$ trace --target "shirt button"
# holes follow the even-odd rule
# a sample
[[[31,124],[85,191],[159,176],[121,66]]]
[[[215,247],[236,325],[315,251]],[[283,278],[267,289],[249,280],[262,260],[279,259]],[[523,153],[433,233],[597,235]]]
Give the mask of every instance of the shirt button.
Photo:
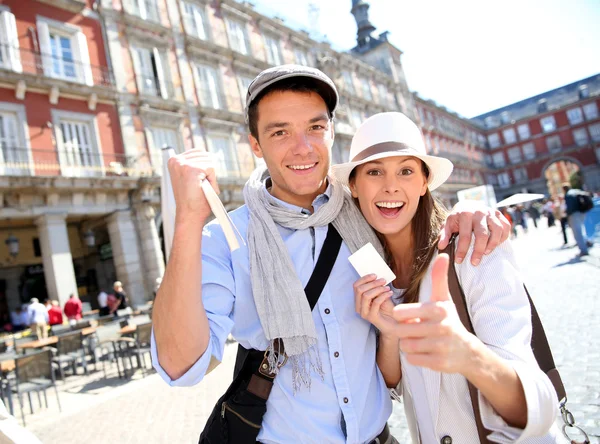
[[[327,308],[324,310],[325,314],[330,314],[330,309]]]
[[[334,354],[334,357],[337,358],[339,357],[339,352],[336,351]]]
[[[346,405],[349,401],[350,400],[346,397],[345,396],[343,400]]]
[[[440,442],[442,444],[452,444],[453,441],[451,437],[447,435],[443,437]]]

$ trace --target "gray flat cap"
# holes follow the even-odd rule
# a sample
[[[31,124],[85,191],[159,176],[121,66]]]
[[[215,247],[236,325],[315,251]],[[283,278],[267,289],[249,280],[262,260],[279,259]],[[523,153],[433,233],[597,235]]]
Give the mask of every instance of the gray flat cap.
[[[248,110],[253,101],[263,92],[276,83],[282,80],[297,77],[304,77],[313,79],[318,81],[323,88],[318,92],[323,98],[327,105],[332,117],[339,102],[339,96],[334,83],[328,76],[318,69],[294,64],[288,64],[286,65],[281,65],[266,69],[259,74],[249,85],[246,100],[245,115],[246,123],[248,123]]]

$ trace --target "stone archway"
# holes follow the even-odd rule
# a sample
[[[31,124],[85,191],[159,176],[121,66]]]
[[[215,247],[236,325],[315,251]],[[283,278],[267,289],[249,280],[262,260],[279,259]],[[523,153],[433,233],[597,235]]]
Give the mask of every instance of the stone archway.
[[[576,159],[569,157],[561,157],[563,158],[554,159],[546,164],[543,169],[547,184],[548,193],[552,196],[556,196],[562,193],[562,184],[569,181],[570,176],[574,173],[582,170],[582,164]]]

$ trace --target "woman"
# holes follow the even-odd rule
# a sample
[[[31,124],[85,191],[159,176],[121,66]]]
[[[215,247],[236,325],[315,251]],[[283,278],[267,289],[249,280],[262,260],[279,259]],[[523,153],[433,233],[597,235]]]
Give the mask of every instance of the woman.
[[[372,275],[359,279],[355,285],[357,312],[381,331],[377,361],[388,387],[401,389],[413,441],[427,444],[443,442],[478,443],[477,430],[468,390],[467,379],[478,389],[483,424],[493,432],[489,439],[501,442],[554,443],[560,439],[558,429],[552,426],[558,412],[556,392],[546,375],[539,369],[529,344],[531,339],[530,309],[509,243],[505,242],[484,258],[478,267],[471,266],[470,253],[456,268],[477,337],[468,333],[459,320],[447,287],[447,255],[438,255],[436,243],[445,212],[429,193],[446,181],[452,170],[452,163],[446,159],[427,155],[419,128],[401,113],[382,113],[369,118],[358,130],[353,139],[350,158],[354,161],[332,167],[335,177],[349,187],[367,221],[379,234],[388,255],[387,259],[396,276],[391,290]]]

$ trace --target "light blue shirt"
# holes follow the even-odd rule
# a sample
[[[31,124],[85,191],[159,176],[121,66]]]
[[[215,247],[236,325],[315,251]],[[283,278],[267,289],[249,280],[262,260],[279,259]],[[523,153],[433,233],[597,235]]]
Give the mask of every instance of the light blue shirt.
[[[351,253],[344,242],[328,281],[312,313],[318,337],[318,349],[324,372],[324,379],[313,372],[311,390],[303,387],[293,394],[291,365],[283,366],[274,381],[258,440],[265,443],[299,442],[306,443],[363,443],[372,441],[383,429],[391,413],[391,400],[383,378],[376,364],[376,337],[374,328],[356,313],[352,284],[359,278],[347,259]],[[152,358],[154,367],[164,380],[172,386],[191,386],[201,381],[205,375],[212,356],[222,362],[225,343],[229,333],[244,347],[265,350],[268,344],[259,320],[252,293],[249,269],[249,255],[247,245],[231,253],[219,223],[213,222],[204,227],[202,245],[202,296],[210,327],[210,340],[207,351],[182,377],[172,381],[158,363],[155,344],[152,337]],[[327,225],[298,231],[277,226],[303,286],[307,284],[322,248],[327,232]],[[248,208],[244,206],[229,214],[245,240],[249,221]],[[313,203],[315,210],[328,201],[331,191],[329,187],[324,194],[318,196]],[[279,201],[283,205],[300,212],[304,209]]]

